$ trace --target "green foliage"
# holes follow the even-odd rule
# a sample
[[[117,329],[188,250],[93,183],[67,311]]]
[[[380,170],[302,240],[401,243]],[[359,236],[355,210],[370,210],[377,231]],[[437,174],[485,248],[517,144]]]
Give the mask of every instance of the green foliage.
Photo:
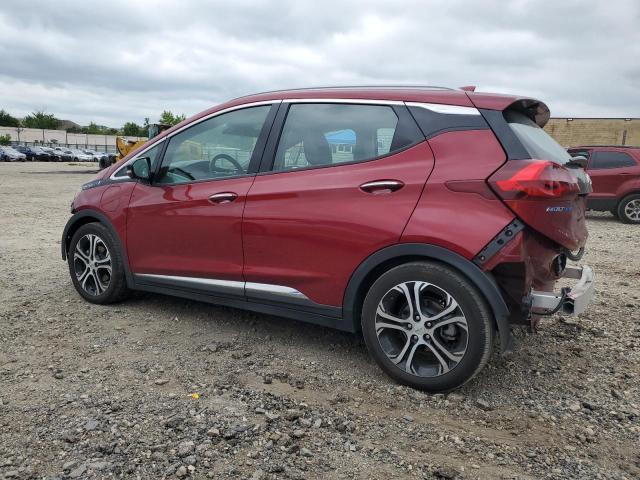
[[[123,127],[122,131],[124,136],[146,136],[146,133],[143,133],[144,130],[138,125],[134,122],[126,122]]]
[[[171,111],[165,110],[161,115],[159,121],[162,124],[175,125],[183,121],[186,117],[184,114],[180,115],[174,115]]]
[[[26,116],[23,122],[23,125],[28,128],[47,129],[56,129],[59,125],[60,121],[52,114],[48,114],[41,111],[31,113],[33,114]]]
[[[103,134],[104,132],[102,128],[97,125],[93,122],[90,122],[89,126],[82,130],[86,130],[82,133],[93,134]]]
[[[20,125],[20,121],[15,117],[14,117],[4,110],[0,110],[0,126],[13,127],[19,127]]]
[[[0,135],[0,145],[5,146],[7,146],[11,144],[11,136],[8,134],[4,134],[6,135]]]

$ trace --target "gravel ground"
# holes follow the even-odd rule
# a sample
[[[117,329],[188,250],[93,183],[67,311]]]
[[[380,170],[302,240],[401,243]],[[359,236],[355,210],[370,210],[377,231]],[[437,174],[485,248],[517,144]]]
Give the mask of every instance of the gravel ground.
[[[598,281],[596,298],[588,312],[577,319],[557,316],[543,322],[537,334],[517,329],[515,350],[507,359],[496,354],[484,372],[462,389],[448,395],[430,395],[393,384],[369,358],[360,337],[293,321],[156,295],[140,295],[118,306],[94,306],[80,299],[74,290],[60,256],[60,237],[72,197],[80,185],[92,178],[93,165],[33,163],[0,164],[0,478],[210,478],[291,479],[488,478],[640,478],[640,256],[639,227],[623,225],[608,214],[589,214],[591,236],[584,261],[594,267]]]

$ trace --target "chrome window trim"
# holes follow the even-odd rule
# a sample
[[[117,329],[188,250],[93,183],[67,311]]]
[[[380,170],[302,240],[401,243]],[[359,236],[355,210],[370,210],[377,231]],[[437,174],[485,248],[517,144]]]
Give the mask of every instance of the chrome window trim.
[[[481,115],[477,108],[473,107],[445,104],[414,102],[403,102],[408,107],[417,107],[426,109],[436,113],[458,115]]]
[[[118,181],[129,180],[129,177],[116,177],[115,175],[118,173],[134,160],[147,151],[162,142],[171,138],[175,135],[185,130],[186,129],[217,116],[233,111],[258,106],[278,104],[282,102],[282,100],[279,99],[275,100],[271,100],[248,103],[234,106],[218,111],[214,112],[186,125],[185,125],[178,129],[163,137],[159,141],[155,142],[141,151],[134,157],[130,159],[125,163],[108,178],[113,181]]]
[[[292,99],[283,99],[282,103],[328,103],[351,104],[378,105],[403,106],[405,102],[401,101],[389,100],[365,99],[335,98],[296,98]]]

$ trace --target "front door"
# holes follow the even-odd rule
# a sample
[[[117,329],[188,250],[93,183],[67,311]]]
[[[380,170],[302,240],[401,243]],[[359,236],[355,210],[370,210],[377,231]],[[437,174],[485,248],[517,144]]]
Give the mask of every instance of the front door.
[[[151,184],[137,183],[131,197],[127,216],[127,245],[131,270],[138,282],[157,284],[178,288],[186,288],[243,295],[243,253],[241,233],[241,223],[247,193],[255,177],[255,168],[261,154],[261,141],[268,133],[267,118],[271,119],[271,105],[261,105],[227,112],[197,123],[170,137],[163,157]]]

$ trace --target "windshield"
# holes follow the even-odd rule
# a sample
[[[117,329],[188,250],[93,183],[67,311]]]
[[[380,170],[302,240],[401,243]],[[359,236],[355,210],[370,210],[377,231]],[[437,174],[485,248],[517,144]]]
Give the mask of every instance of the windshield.
[[[504,115],[510,127],[533,159],[540,159],[551,160],[560,164],[565,164],[571,159],[571,155],[540,127],[523,113],[513,110],[506,110]]]

